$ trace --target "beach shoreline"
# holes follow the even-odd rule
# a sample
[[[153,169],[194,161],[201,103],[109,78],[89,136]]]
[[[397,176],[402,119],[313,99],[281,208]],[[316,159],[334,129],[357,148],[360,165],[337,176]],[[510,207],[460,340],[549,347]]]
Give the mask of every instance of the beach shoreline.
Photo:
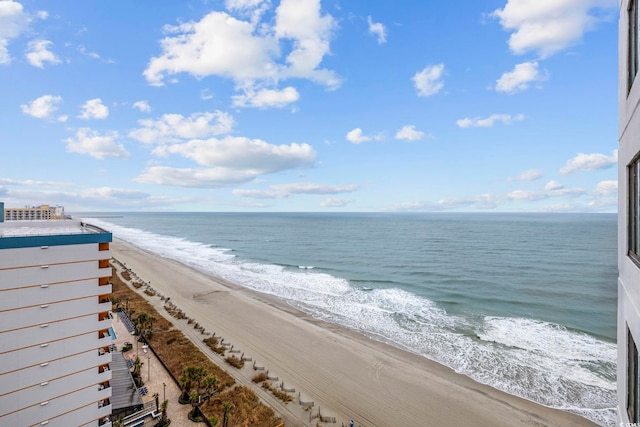
[[[511,426],[515,425],[572,426],[596,425],[587,419],[571,413],[543,406],[482,384],[424,357],[375,340],[350,329],[316,319],[273,296],[259,293],[141,249],[115,237],[111,247],[113,256],[194,319],[208,331],[214,331],[262,365],[300,392],[303,400],[313,401],[327,413],[336,417],[338,425],[354,420],[358,426]]]

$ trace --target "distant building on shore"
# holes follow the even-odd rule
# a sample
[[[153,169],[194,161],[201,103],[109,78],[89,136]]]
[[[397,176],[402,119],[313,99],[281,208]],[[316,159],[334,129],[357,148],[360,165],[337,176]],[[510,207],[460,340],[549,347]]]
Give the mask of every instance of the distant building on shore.
[[[640,77],[638,73],[640,65],[640,44],[639,40],[640,22],[639,0],[621,0],[619,15],[619,71],[618,82],[619,116],[618,191],[618,320],[617,392],[619,425],[640,425],[640,408],[640,366],[638,346],[640,342],[640,110]]]
[[[64,207],[60,206],[41,205],[37,206],[18,208],[5,208],[3,217],[5,221],[14,220],[40,220],[63,219],[69,219],[65,216]]]
[[[3,204],[0,202],[0,426],[111,426],[111,349],[112,337],[110,268],[112,234],[104,230],[75,220],[58,221],[50,220],[4,220]]]

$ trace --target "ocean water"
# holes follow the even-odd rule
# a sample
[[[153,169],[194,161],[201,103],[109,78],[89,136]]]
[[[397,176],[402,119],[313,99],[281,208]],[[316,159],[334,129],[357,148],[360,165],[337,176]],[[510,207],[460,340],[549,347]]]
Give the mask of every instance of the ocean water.
[[[615,424],[616,388],[616,305],[617,295],[616,214],[324,214],[302,213],[261,214],[243,213],[114,213],[78,215],[113,232],[115,237],[260,292],[274,295],[318,318],[354,329],[368,336],[418,354],[441,363],[480,382],[539,403],[577,413],[601,425]]]

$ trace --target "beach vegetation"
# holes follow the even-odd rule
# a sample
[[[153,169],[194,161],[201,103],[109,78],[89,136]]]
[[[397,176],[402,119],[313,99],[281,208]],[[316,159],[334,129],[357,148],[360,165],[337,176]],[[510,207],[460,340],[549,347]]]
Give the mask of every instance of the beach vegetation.
[[[279,389],[267,381],[263,381],[261,385],[262,387],[263,388],[269,391],[277,398],[285,403],[287,403],[293,401],[293,397],[290,394]]]
[[[253,382],[256,383],[261,383],[267,381],[268,377],[267,373],[266,372],[262,372],[260,373],[255,375],[252,379]]]
[[[222,421],[224,420],[224,408],[223,403],[230,403],[234,406],[228,413],[229,416],[228,425],[236,427],[275,427],[281,424],[282,420],[275,416],[273,409],[263,404],[255,392],[248,387],[239,385],[217,394],[206,402],[200,408],[204,414],[215,415]]]
[[[225,402],[222,404],[223,408],[223,426],[221,427],[228,427],[229,416],[229,412],[234,408],[233,404],[229,402]]]
[[[133,369],[131,373],[133,379],[135,383],[138,388],[143,386],[144,384],[141,374],[142,367],[144,364],[138,356],[136,354],[136,356],[133,362]]]
[[[198,390],[202,381],[207,374],[207,372],[203,367],[188,366],[180,378],[180,385],[182,389],[182,393],[180,397],[180,403],[192,403],[192,390],[195,389],[196,398],[198,395]]]
[[[168,418],[167,415],[168,400],[164,400],[161,405],[160,407],[161,411],[161,417],[159,422],[155,424],[155,427],[168,427],[171,423],[171,419]]]
[[[172,306],[167,304],[165,304],[164,309],[173,317],[174,317],[179,320],[185,319],[187,318],[183,311]]]
[[[235,356],[236,355],[232,355],[225,358],[225,361],[231,365],[232,366],[238,369],[242,369],[244,366],[245,362],[241,359]]]
[[[136,317],[134,321],[135,326],[143,340],[147,340],[151,338],[153,325],[156,321],[156,318],[144,312]]]
[[[203,341],[211,350],[220,355],[224,355],[226,351],[226,347],[222,345],[220,345],[220,340],[216,337],[210,337],[203,340]]]

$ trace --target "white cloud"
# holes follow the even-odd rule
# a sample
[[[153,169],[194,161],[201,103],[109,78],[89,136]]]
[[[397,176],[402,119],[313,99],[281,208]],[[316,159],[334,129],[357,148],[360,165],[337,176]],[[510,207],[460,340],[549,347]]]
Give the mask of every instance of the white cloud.
[[[530,84],[536,82],[540,83],[548,78],[547,73],[541,73],[538,68],[538,62],[532,61],[534,62],[526,62],[518,64],[515,66],[513,71],[504,73],[496,82],[495,89],[496,91],[511,94],[528,89]]]
[[[141,101],[136,101],[133,105],[133,107],[141,112],[150,112],[151,108],[149,104],[146,100],[139,100]]]
[[[554,198],[569,198],[573,199],[581,197],[585,195],[586,191],[580,188],[566,189],[562,186],[555,188],[546,188],[542,191],[515,190],[507,193],[500,194],[486,193],[478,195],[448,199],[441,199],[437,201],[426,201],[408,202],[395,205],[388,208],[388,210],[397,211],[437,211],[463,209],[476,209],[480,210],[495,209],[501,206],[508,205],[514,203],[531,202],[531,203]]]
[[[323,58],[330,53],[330,43],[337,22],[330,15],[321,13],[319,0],[282,0],[275,11],[275,19],[260,21],[262,13],[272,3],[246,0],[226,2],[228,9],[232,11],[251,11],[252,17],[250,21],[239,19],[224,12],[213,11],[198,21],[193,21],[165,27],[166,37],[160,41],[162,51],[159,56],[151,58],[143,75],[151,85],[162,86],[166,77],[186,72],[197,78],[214,75],[232,79],[239,90],[253,89],[257,94],[264,89],[272,89],[280,95],[278,106],[283,102],[282,95],[287,95],[286,100],[290,100],[293,93],[290,89],[278,90],[277,82],[291,78],[307,79],[323,85],[330,89],[336,89],[341,83],[335,72],[320,67]],[[252,106],[252,102],[246,102],[246,106]]]
[[[292,183],[286,184],[271,185],[269,190],[251,190],[235,189],[232,194],[244,197],[264,199],[286,198],[294,194],[305,194],[322,195],[331,194],[350,193],[359,189],[358,185],[351,184],[345,185],[328,185],[312,183]]]
[[[257,8],[269,3],[269,0],[225,0],[225,7],[229,10],[249,10]]]
[[[254,35],[256,31],[255,25],[249,22],[239,20],[223,12],[211,12],[198,22],[189,22],[174,26],[164,27],[168,36],[161,40],[162,56],[152,58],[143,74],[151,85],[161,86],[165,77],[185,72],[199,78],[214,75],[231,78],[237,82],[250,81],[259,79],[274,78],[279,70],[271,58],[276,55],[278,50],[278,44],[274,37]]]
[[[466,118],[455,121],[457,125],[462,128],[475,127],[491,127],[497,122],[501,122],[506,125],[510,124],[515,121],[521,121],[525,119],[524,115],[520,114],[513,116],[509,114],[493,114],[486,118]]]
[[[214,98],[214,96],[210,89],[205,88],[200,91],[200,99],[205,100],[209,100]]]
[[[70,183],[52,181],[21,180],[17,180],[8,178],[0,178],[0,185],[21,186],[45,186],[66,187],[74,185]]]
[[[591,171],[609,168],[616,164],[618,160],[618,150],[614,150],[611,156],[599,153],[592,153],[590,154],[580,153],[573,158],[567,161],[566,165],[559,172],[564,175],[578,171]]]
[[[205,140],[194,139],[185,143],[162,147],[156,150],[157,154],[177,154],[190,159],[203,166],[220,167],[236,170],[250,170],[258,174],[273,173],[289,169],[308,167],[314,164],[316,159],[316,153],[310,145],[293,143],[288,145],[273,145],[261,140],[241,137],[228,136],[222,139],[213,138]]]
[[[554,180],[550,180],[545,186],[545,190],[549,191],[553,191],[560,190],[564,189],[564,185]]]
[[[109,116],[109,111],[108,107],[103,104],[100,98],[96,98],[86,101],[85,103],[81,108],[81,113],[78,117],[85,120],[94,119],[105,119]]]
[[[373,138],[363,135],[362,130],[361,128],[355,128],[347,133],[346,135],[346,139],[351,142],[355,144],[359,144],[363,142],[369,141]]]
[[[95,197],[99,198],[103,200],[112,200],[116,199],[121,200],[145,200],[149,198],[149,194],[141,191],[127,189],[107,187],[98,187],[85,190],[82,192],[87,196],[90,194]]]
[[[509,181],[533,181],[539,179],[543,176],[542,171],[541,171],[537,169],[531,169],[524,171],[519,174],[515,177],[509,178]]]
[[[396,139],[412,141],[416,141],[421,139],[425,136],[424,132],[416,130],[414,125],[405,125],[399,130],[397,132],[395,136]]]
[[[17,38],[20,34],[26,30],[31,19],[28,13],[24,11],[23,7],[20,3],[10,0],[5,1],[0,1],[0,64],[8,64],[12,61],[8,49],[9,42],[13,39]]]
[[[236,170],[225,168],[177,168],[162,166],[154,166],[146,169],[135,181],[142,183],[183,187],[208,188],[218,188],[241,184],[255,179],[258,175],[257,171],[247,170]]]
[[[386,30],[385,26],[381,23],[377,23],[373,22],[371,16],[367,16],[368,27],[369,33],[375,35],[379,44],[382,44],[386,42]]]
[[[234,123],[232,116],[225,112],[219,111],[214,112],[194,113],[187,117],[178,114],[165,114],[158,120],[145,119],[137,121],[141,128],[132,130],[128,135],[132,138],[147,144],[156,143],[160,143],[175,142],[186,139],[203,138],[228,133],[232,130]]]
[[[423,69],[415,74],[412,78],[414,85],[418,91],[418,95],[426,97],[434,95],[440,91],[444,86],[442,80],[444,69],[444,64],[441,63],[433,66],[427,66]]]
[[[105,59],[103,58],[96,52],[88,50],[85,46],[81,45],[77,46],[77,51],[84,56],[109,64],[114,64],[115,62],[114,60],[110,59]]]
[[[585,32],[593,28],[595,23],[599,20],[598,15],[590,14],[595,8],[604,7],[613,7],[617,4],[610,0],[508,0],[504,8],[495,10],[491,15],[499,19],[502,27],[513,32],[508,41],[512,53],[519,54],[534,51],[542,58],[548,57],[579,42]]]
[[[244,94],[232,96],[234,107],[246,107],[265,108],[270,107],[281,108],[295,102],[299,99],[299,92],[293,87],[289,86],[281,90],[271,89],[262,89],[256,92],[253,88],[246,90]]]
[[[616,195],[617,197],[618,187],[618,182],[615,180],[610,180],[606,181],[602,181],[597,184],[593,192],[594,195],[600,197],[606,197]]]
[[[69,138],[65,140],[67,147],[67,151],[82,154],[88,155],[97,159],[114,158],[127,158],[131,155],[125,149],[123,145],[117,142],[119,136],[117,132],[108,132],[103,135],[96,131],[86,128],[81,128],[77,130],[75,138]]]
[[[48,62],[52,64],[57,64],[61,62],[57,56],[52,52],[48,50],[48,47],[53,44],[51,41],[45,40],[33,40],[28,43],[27,53],[25,55],[29,63],[34,66],[40,68],[44,68],[44,63]]]
[[[239,13],[242,15],[250,17],[252,22],[257,22],[261,17],[271,6],[271,0],[225,0],[225,8],[230,11]]]
[[[306,78],[326,86],[331,89],[337,88],[341,84],[333,71],[318,68],[324,56],[330,53],[330,41],[337,24],[331,15],[321,15],[320,0],[282,0],[276,11],[276,23],[274,28],[276,36],[279,40],[283,39],[292,41],[294,47],[285,60],[287,64],[283,71],[283,77]]]
[[[353,199],[346,199],[333,197],[329,197],[325,199],[320,203],[321,208],[322,207],[343,207],[353,202]]]
[[[84,46],[80,45],[77,49],[79,53],[83,55],[97,60],[101,59],[100,55],[96,52],[90,51]]]
[[[36,118],[45,119],[52,119],[54,114],[57,110],[59,105],[62,101],[62,97],[50,95],[43,95],[30,103],[21,105],[21,110],[26,114]]]

